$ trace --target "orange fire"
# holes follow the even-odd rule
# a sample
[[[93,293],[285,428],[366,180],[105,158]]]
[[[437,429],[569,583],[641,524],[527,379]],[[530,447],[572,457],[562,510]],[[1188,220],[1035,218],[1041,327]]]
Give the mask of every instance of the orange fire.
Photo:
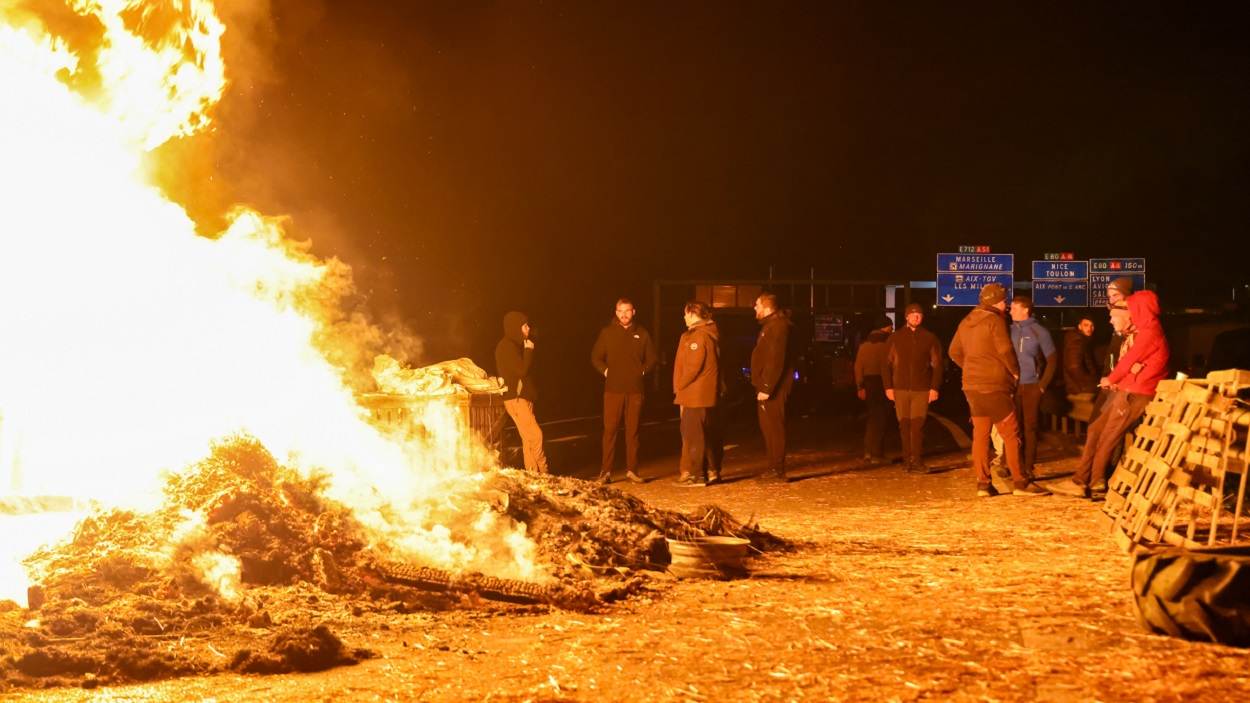
[[[476,442],[466,442],[463,420],[450,406],[429,405],[423,433],[396,439],[373,426],[336,367],[318,345],[329,337],[319,302],[333,297],[340,263],[319,261],[285,238],[281,221],[240,207],[218,238],[200,237],[183,207],[165,198],[144,176],[144,155],[170,139],[187,138],[206,127],[227,82],[219,44],[225,29],[208,0],[65,0],[69,9],[103,27],[100,43],[87,55],[48,33],[37,18],[0,6],[0,320],[0,492],[80,497],[107,506],[139,506],[155,498],[160,476],[202,457],[213,439],[244,432],[259,439],[281,462],[331,474],[329,496],[350,504],[378,541],[423,564],[516,578],[543,579],[524,527],[496,513],[481,487],[484,468],[496,467],[495,458]],[[22,527],[27,541],[0,555],[0,598],[24,594],[23,572],[14,565],[39,542],[65,535],[67,520],[43,517]],[[216,554],[203,557],[207,582],[230,583],[228,571]]]

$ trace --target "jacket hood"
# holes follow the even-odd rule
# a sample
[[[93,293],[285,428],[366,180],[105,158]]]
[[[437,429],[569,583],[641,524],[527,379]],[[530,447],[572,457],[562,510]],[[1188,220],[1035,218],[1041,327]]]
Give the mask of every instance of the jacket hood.
[[[713,338],[714,341],[719,341],[719,331],[715,321],[710,319],[696,324],[688,329],[691,331],[699,330]]]
[[[1127,300],[1131,320],[1134,326],[1141,329],[1158,325],[1158,319],[1160,308],[1157,296],[1153,291],[1143,290],[1132,294]]]
[[[503,331],[506,338],[519,344],[524,338],[521,327],[528,322],[528,318],[526,314],[516,311],[510,311],[503,316]]]
[[[867,342],[878,343],[884,342],[889,339],[890,333],[887,333],[881,330],[874,330],[867,336],[866,340]]]

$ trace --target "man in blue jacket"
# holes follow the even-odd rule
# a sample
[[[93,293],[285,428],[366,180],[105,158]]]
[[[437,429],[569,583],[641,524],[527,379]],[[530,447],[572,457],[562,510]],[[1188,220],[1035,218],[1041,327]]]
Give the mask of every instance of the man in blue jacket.
[[[1035,479],[1034,467],[1036,456],[1038,419],[1042,399],[1056,372],[1057,366],[1056,348],[1049,331],[1032,316],[1033,306],[1031,299],[1025,296],[1015,296],[1010,307],[1011,325],[1011,340],[1020,368],[1020,377],[1015,399],[1017,415],[1022,429],[1021,457],[1021,471],[1030,481]]]

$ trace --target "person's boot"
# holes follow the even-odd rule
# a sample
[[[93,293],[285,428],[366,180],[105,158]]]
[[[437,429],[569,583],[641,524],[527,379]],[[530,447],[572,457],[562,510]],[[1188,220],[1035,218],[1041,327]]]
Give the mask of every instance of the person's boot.
[[[597,482],[603,485],[611,484],[611,471],[601,471],[598,475],[596,479]]]
[[[901,451],[901,455],[900,459],[904,470],[912,473],[914,464],[914,457],[913,448],[911,444],[911,435],[910,428],[912,420],[908,419],[899,419],[899,428]]]
[[[627,470],[626,477],[630,482],[641,484],[647,482],[633,470]]]
[[[911,419],[910,424],[911,439],[910,444],[913,459],[912,460],[913,470],[917,473],[934,473],[935,470],[927,465],[923,458],[923,437],[924,419]]]

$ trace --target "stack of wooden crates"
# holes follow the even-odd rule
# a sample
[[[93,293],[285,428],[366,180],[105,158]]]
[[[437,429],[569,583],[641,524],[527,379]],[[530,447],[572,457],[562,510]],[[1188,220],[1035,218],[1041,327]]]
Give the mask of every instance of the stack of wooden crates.
[[[1230,545],[1250,541],[1250,521],[1245,514],[1247,460],[1250,455],[1250,404],[1240,397],[1250,386],[1250,370],[1214,371],[1205,378],[1161,381],[1134,438],[1109,481],[1107,498],[1103,511],[1111,518],[1116,542],[1128,552],[1138,546],[1169,545],[1192,548]]]

